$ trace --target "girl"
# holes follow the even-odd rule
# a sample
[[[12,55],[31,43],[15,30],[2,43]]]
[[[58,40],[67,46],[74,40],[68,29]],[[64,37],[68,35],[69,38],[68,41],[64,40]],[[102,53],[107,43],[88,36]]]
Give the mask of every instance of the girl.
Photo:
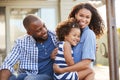
[[[72,47],[77,45],[79,43],[80,39],[80,34],[81,34],[80,30],[79,25],[75,20],[76,19],[71,18],[67,20],[62,22],[57,26],[56,32],[59,42],[60,40],[58,48],[58,52],[55,59],[55,63],[60,67],[62,68],[74,65],[75,64],[73,58],[73,54]],[[54,76],[54,80],[79,80],[79,73],[76,72],[78,71],[73,71],[75,72],[67,72],[60,74],[62,73],[56,73],[55,71]],[[84,75],[85,73],[86,75],[87,76],[91,71],[87,69],[88,70],[82,71]]]

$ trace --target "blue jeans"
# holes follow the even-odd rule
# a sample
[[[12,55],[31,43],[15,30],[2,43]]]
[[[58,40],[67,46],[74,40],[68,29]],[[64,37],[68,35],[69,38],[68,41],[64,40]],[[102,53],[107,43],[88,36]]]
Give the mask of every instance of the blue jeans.
[[[12,76],[8,79],[11,80],[24,80],[24,78],[28,75],[25,73],[21,73],[17,76],[16,77],[13,73]]]
[[[10,80],[16,80],[16,76],[13,74],[12,74],[9,79]]]
[[[45,74],[40,74],[36,75],[29,75],[23,80],[53,80],[51,77]]]
[[[15,80],[24,80],[27,75],[26,73],[20,73],[17,77],[17,79]]]
[[[8,79],[11,80],[53,80],[51,77],[45,74],[32,75],[27,75],[26,73],[22,73],[20,74],[16,77],[17,76],[13,75]]]

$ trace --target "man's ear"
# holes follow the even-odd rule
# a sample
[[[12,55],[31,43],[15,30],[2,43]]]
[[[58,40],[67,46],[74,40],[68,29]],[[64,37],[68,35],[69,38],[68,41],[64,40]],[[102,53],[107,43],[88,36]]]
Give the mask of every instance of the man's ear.
[[[28,33],[26,34],[31,35],[31,32],[29,31],[26,32]]]

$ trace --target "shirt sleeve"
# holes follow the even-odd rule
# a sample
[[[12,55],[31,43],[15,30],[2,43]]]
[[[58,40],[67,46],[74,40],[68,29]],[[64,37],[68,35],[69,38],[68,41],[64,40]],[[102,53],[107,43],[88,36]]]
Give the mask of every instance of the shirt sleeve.
[[[58,47],[59,42],[57,38],[56,33],[53,31],[49,31],[51,30],[48,31],[50,35],[55,46]]]
[[[0,66],[0,70],[3,69],[7,69],[11,71],[9,72],[14,72],[14,66],[17,61],[18,61],[20,54],[19,56],[20,52],[20,48],[18,43],[16,42],[18,41],[16,41],[14,46],[11,51],[7,56],[4,61],[1,67]]]
[[[96,38],[94,32],[90,31],[91,32],[85,32],[87,33],[83,36],[86,36],[85,39],[83,46],[82,52],[83,54],[82,55],[82,59],[91,59],[93,62],[95,60],[96,46]]]

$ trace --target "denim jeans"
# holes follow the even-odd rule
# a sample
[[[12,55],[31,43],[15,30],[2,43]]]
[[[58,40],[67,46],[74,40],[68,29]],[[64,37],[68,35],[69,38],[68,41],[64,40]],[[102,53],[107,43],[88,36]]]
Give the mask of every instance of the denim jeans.
[[[16,80],[16,76],[13,74],[12,74],[9,79],[10,80]]]
[[[29,75],[23,80],[53,80],[51,77],[45,74],[40,74],[36,75]]]
[[[17,76],[13,75],[8,79],[11,80],[53,80],[51,77],[45,74],[32,75],[27,75],[26,73],[22,73],[20,74],[16,77]]]
[[[24,78],[28,75],[25,73],[21,73],[17,76],[16,77],[13,73],[12,76],[8,79],[11,80],[24,80]]]
[[[27,75],[26,73],[20,73],[17,77],[17,79],[15,80],[24,80]]]

